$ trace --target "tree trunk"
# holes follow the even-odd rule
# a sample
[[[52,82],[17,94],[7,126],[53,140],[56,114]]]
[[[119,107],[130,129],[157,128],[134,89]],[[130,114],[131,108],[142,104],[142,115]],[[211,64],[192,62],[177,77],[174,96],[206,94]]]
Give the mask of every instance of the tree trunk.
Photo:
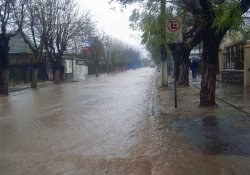
[[[60,68],[60,81],[64,81],[65,77],[64,78],[65,74],[65,69],[64,65],[61,65]],[[73,67],[72,65],[72,70],[73,82],[74,80],[74,66],[72,63]]]
[[[8,89],[9,83],[9,72],[7,68],[5,68],[1,67],[0,70],[0,93],[3,94],[8,95],[9,91]]]
[[[95,76],[98,77],[99,76],[98,65],[99,64],[95,64]]]
[[[0,36],[0,93],[7,95],[8,95],[9,91],[8,87],[9,85],[9,56],[8,58],[9,49],[8,44],[9,46],[9,41],[10,37],[5,33],[1,33]]]
[[[176,68],[176,76],[177,80],[176,81],[178,82],[178,86],[184,87],[188,87],[189,85],[189,57],[191,50],[191,49],[187,44],[183,43],[178,43],[180,44],[175,44],[171,46],[172,54],[176,62],[177,67]]]
[[[183,54],[179,57],[181,57],[180,62],[179,71],[178,86],[184,87],[188,87],[189,85],[189,68],[190,62],[189,57],[190,51],[183,51]]]
[[[58,68],[55,68],[54,80],[54,84],[60,84],[60,68],[56,67]]]
[[[213,63],[211,63],[205,62],[203,66],[202,79],[201,83],[200,100],[200,106],[214,106],[216,105],[215,98],[216,80],[216,69],[217,65]]]
[[[216,80],[216,73],[218,65],[218,61],[219,47],[221,41],[226,31],[218,32],[212,30],[208,30],[205,34],[206,37],[204,37],[203,44],[203,51],[202,56],[204,61],[203,66],[202,79],[201,83],[200,98],[200,105],[201,107],[206,106],[215,106],[216,104],[215,100]]]
[[[54,61],[53,70],[54,68],[53,72],[53,76],[54,84],[60,84],[61,80],[60,82],[61,68],[61,60],[60,62],[61,58],[58,56],[57,55],[55,60],[57,61]]]
[[[180,60],[182,56],[181,53],[182,55],[182,45],[178,44],[173,44],[169,45],[172,52],[173,59],[175,63],[175,65],[173,65],[177,67],[174,67],[175,72],[176,76],[175,74],[176,78],[176,81],[179,82],[180,74]]]
[[[31,82],[31,88],[37,88],[38,74],[38,67],[36,65],[32,65],[32,69]]]

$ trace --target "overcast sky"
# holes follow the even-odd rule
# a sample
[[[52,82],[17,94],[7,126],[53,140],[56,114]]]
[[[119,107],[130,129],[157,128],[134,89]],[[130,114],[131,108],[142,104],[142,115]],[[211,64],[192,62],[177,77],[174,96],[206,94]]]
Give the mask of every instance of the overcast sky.
[[[124,40],[125,41],[138,47],[142,47],[143,46],[139,46],[141,41],[138,32],[132,31],[129,27],[129,17],[131,14],[132,7],[127,7],[126,9],[122,9],[122,11],[121,12],[121,7],[122,6],[117,3],[108,4],[109,0],[78,0],[81,5],[83,9],[91,10],[92,15],[94,15],[94,19],[98,22],[98,28],[103,30],[103,31],[109,35],[111,35]]]

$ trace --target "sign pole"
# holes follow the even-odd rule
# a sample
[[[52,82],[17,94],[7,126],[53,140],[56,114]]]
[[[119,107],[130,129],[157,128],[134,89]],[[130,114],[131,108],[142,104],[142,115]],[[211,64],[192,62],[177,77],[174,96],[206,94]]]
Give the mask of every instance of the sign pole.
[[[177,66],[176,59],[174,59],[174,97],[175,105],[175,109],[177,109]],[[174,47],[176,51],[177,47],[175,43],[175,47]]]
[[[174,45],[174,52],[178,52],[177,51],[177,43],[179,43],[183,41],[182,30],[182,19],[180,18],[170,18],[167,20],[166,29],[166,30],[168,34],[167,42],[169,43],[173,43]],[[174,63],[174,99],[175,109],[177,109],[177,62],[176,58],[173,59]],[[177,55],[175,53],[173,54]]]

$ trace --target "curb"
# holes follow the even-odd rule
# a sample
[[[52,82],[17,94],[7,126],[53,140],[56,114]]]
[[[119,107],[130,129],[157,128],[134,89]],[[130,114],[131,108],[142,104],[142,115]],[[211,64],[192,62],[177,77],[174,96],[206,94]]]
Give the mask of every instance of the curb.
[[[6,95],[0,96],[0,99],[3,98],[10,96],[14,96],[19,94],[21,93],[15,93],[18,92],[30,89],[33,89],[29,86],[23,86],[25,87],[15,88],[9,88],[9,95]],[[47,87],[53,83],[46,83],[38,85],[36,89],[34,89],[34,90],[42,88]]]
[[[148,116],[154,116],[154,106],[155,98],[156,86],[155,88],[156,82],[156,72],[154,72],[153,82],[152,86],[152,90],[150,100],[148,114]]]
[[[20,91],[32,88],[30,87],[24,87],[22,88],[15,88],[17,89],[14,88],[9,90],[10,94],[12,92],[14,92]]]

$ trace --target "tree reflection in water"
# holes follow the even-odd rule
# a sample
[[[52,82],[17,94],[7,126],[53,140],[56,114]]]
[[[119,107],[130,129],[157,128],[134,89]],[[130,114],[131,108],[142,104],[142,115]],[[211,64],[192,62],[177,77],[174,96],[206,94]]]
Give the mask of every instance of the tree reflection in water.
[[[218,119],[214,116],[208,116],[203,118],[202,119],[201,124],[202,122],[202,135],[203,133],[205,143],[203,152],[204,151],[205,153],[214,154],[221,154],[225,148],[226,145],[223,144],[221,140],[221,132]]]

